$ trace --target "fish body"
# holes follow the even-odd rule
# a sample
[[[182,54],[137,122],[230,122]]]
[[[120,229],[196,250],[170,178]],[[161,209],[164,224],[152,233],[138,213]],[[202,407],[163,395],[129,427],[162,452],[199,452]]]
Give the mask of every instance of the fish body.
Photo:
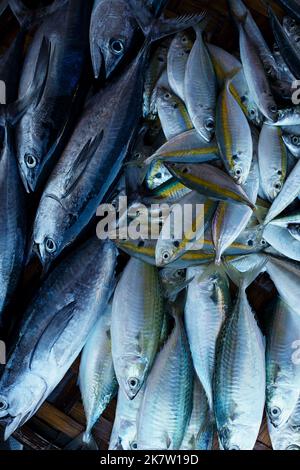
[[[275,256],[270,256],[268,263],[266,267],[268,273],[274,283],[277,290],[282,300],[286,302],[291,308],[299,313],[299,303],[297,287],[299,282],[300,273],[298,263],[294,261]]]
[[[300,415],[300,398],[298,398],[297,404],[292,413],[288,421],[282,426],[276,428],[268,419],[268,429],[271,440],[272,446],[274,450],[300,450],[300,435],[299,431]]]
[[[158,88],[156,95],[156,103],[158,114],[166,139],[169,140],[182,133],[192,129],[193,125],[190,118],[184,103],[179,98],[166,88]]]
[[[112,355],[117,378],[120,386],[129,399],[133,399],[138,394],[150,372],[158,347],[163,320],[163,297],[158,272],[156,268],[137,259],[131,258],[124,271],[115,291],[113,300],[111,333],[112,337]]]
[[[167,61],[167,66],[168,80],[171,88],[176,95],[185,103],[184,81],[187,63],[189,56],[193,46],[193,41],[187,31],[184,31],[177,34],[172,41],[169,49]]]
[[[85,345],[88,335],[94,326],[98,317],[106,306],[110,295],[115,272],[116,258],[117,254],[115,247],[111,241],[101,242],[94,237],[78,250],[67,258],[53,271],[42,285],[26,311],[16,346],[11,355],[0,381],[0,389],[1,403],[0,420],[5,428],[5,440],[17,429],[24,424],[39,408],[62,379]]]
[[[91,439],[91,432],[93,427],[116,393],[118,387],[113,365],[111,349],[111,335],[110,331],[111,325],[111,304],[109,304],[105,311],[103,311],[90,334],[82,353],[79,374],[79,385],[83,402],[87,423],[86,429],[83,440],[87,445]]]

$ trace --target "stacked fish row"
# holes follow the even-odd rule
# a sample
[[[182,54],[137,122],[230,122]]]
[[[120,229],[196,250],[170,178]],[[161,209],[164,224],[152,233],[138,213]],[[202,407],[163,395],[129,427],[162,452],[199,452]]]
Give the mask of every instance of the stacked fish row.
[[[20,33],[2,61],[16,80],[7,90],[7,103],[0,112],[2,142],[0,180],[2,218],[0,311],[8,310],[24,267],[27,232],[25,216],[26,199],[21,186],[38,197],[27,258],[36,253],[47,276],[29,304],[0,380],[0,417],[5,439],[32,417],[63,378],[82,350],[79,381],[87,422],[86,432],[67,447],[96,447],[91,431],[110,401],[118,393],[116,417],[110,444],[110,449],[212,449],[215,434],[222,449],[253,449],[266,406],[271,437],[274,449],[300,449],[300,398],[300,315],[296,292],[300,279],[299,193],[300,111],[292,101],[294,78],[300,76],[298,41],[300,14],[293,1],[282,2],[289,15],[281,23],[270,8],[269,13],[276,46],[271,50],[242,0],[229,0],[231,16],[239,31],[239,53],[237,57],[205,40],[210,19],[208,15],[167,19],[159,15],[166,1],[57,0],[49,7],[29,11],[20,0],[0,3],[2,12],[8,4],[21,25]],[[130,207],[117,221],[117,228],[127,227],[129,221],[138,225],[143,232],[153,220],[159,223],[158,237],[99,241],[95,235],[77,249],[78,238],[90,227],[100,202],[118,203],[119,195],[127,195]],[[264,338],[245,291],[262,272],[267,272],[279,292]],[[175,211],[188,205],[196,208],[189,222],[188,235],[177,222]],[[20,46],[34,25],[36,29],[20,71]],[[131,256],[120,276],[116,277],[117,255],[124,252]],[[129,61],[142,34],[147,38],[136,57]],[[89,89],[90,55],[97,87]],[[237,289],[236,299],[232,299],[231,280]],[[140,217],[145,206],[149,208],[146,219]],[[170,205],[166,213],[161,210],[160,204]],[[69,246],[74,245],[71,254],[65,254]]]

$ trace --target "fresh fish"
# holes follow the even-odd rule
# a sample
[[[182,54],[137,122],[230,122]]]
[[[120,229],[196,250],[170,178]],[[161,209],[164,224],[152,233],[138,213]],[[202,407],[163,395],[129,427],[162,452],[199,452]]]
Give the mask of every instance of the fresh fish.
[[[299,342],[300,328],[300,319],[299,312],[293,310],[289,305],[279,298],[278,298],[267,333],[266,360],[267,385],[266,390],[266,408],[269,420],[272,425],[276,427],[280,427],[287,423],[295,408],[298,400],[300,387],[300,365],[299,360],[296,360],[296,354],[295,350]]]
[[[246,81],[241,62],[232,55],[223,49],[209,43],[207,46],[210,53],[219,84],[220,88],[224,86],[224,82],[229,73],[236,69],[237,72],[230,82],[230,91],[232,95],[238,103],[250,121],[258,125],[262,124],[263,117],[252,97],[250,94],[249,88]]]
[[[163,298],[161,286],[157,269],[139,260],[132,258],[127,265],[117,286],[113,300],[111,333],[112,337],[112,351],[114,366],[119,384],[129,399],[133,399],[141,389],[151,369],[158,347],[163,320]]]
[[[172,176],[161,160],[157,160],[150,164],[146,174],[145,180],[147,188],[150,190],[155,190],[159,188],[166,183],[169,183],[172,178]]]
[[[294,310],[299,313],[300,312],[299,307],[298,285],[299,285],[300,274],[299,263],[277,256],[269,256],[268,263],[266,267],[267,272],[274,283],[277,290],[282,300]]]
[[[132,451],[137,449],[137,420],[138,414],[143,398],[145,386],[143,386],[139,393],[133,400],[129,400],[127,396],[121,388],[119,388],[116,411],[115,419],[109,445],[109,450],[130,450]]]
[[[128,2],[124,0],[95,0],[93,8],[90,27],[90,47],[95,79],[97,79],[104,68],[106,78],[109,78],[113,71],[128,54],[133,47],[136,40],[138,25]]]
[[[37,59],[37,54],[44,37],[49,41],[51,53],[48,68],[48,74],[43,92],[35,109],[30,109],[19,122],[16,131],[16,149],[23,182],[27,192],[34,192],[52,169],[57,158],[57,154],[65,140],[65,132],[71,120],[79,94],[79,87],[86,65],[86,53],[88,45],[88,33],[90,9],[86,1],[68,0],[64,6],[55,13],[47,18],[38,29],[25,59],[19,89],[19,97],[23,96],[32,80],[32,75]]]
[[[268,419],[268,426],[269,434],[271,439],[273,450],[300,450],[300,434],[299,430],[300,422],[300,398],[299,396],[296,406],[293,411],[288,421],[282,426],[277,428],[271,424],[271,423]]]
[[[196,375],[194,379],[193,404],[193,408],[191,416],[180,450],[212,450],[214,431],[214,422],[209,409],[206,395],[202,386]]]
[[[154,52],[145,75],[144,97],[143,108],[143,114],[144,118],[149,119],[155,118],[155,106],[153,102],[153,93],[156,93],[155,88],[157,84],[161,78],[164,71],[166,70],[167,62],[168,49],[170,44],[170,39],[168,38],[159,44]]]
[[[297,225],[292,227],[291,229],[277,225],[273,224],[272,222],[265,227],[263,232],[263,236],[266,241],[281,254],[296,261],[300,261],[300,239],[296,237],[298,233],[297,229]],[[294,235],[295,232],[296,238]]]
[[[280,22],[278,18],[270,6],[268,4],[268,12],[272,29],[273,34],[277,45],[281,54],[284,58],[285,62],[292,73],[297,79],[300,77],[300,61],[299,54],[295,45],[291,39],[287,34]]]
[[[83,437],[83,442],[88,445],[92,439],[92,429],[116,393],[118,385],[114,370],[111,348],[111,314],[112,307],[110,303],[95,325],[88,338],[82,354],[79,373],[79,386],[83,402],[87,423],[86,430]]]
[[[256,442],[262,420],[265,402],[265,348],[264,339],[247,298],[246,289],[258,275],[262,268],[261,260],[256,267],[245,273],[241,273],[230,267],[230,275],[239,287],[238,297],[232,310],[225,321],[218,343],[214,387],[214,399],[217,427],[220,444],[224,450],[252,450]]]
[[[241,0],[229,0],[229,4],[232,15],[238,27],[240,27],[240,23],[244,21],[244,28],[247,35],[251,40],[256,50],[263,65],[266,75],[271,78],[275,78],[277,73],[275,60],[261,32],[253,18],[250,11],[249,11]]]
[[[95,236],[56,267],[40,288],[26,312],[17,344],[9,359],[0,381],[0,421],[5,427],[5,439],[9,438],[12,433],[32,417],[62,379],[77,357],[84,346],[88,335],[95,323],[99,315],[105,308],[110,295],[114,276],[117,255],[115,247],[111,241],[101,242]]]
[[[283,134],[282,138],[286,146],[293,156],[297,158],[300,158],[300,137],[299,135],[287,134]]]
[[[206,163],[190,165],[184,164],[176,164],[168,163],[166,166],[174,176],[176,178],[183,184],[212,199],[228,201],[235,203],[240,203],[245,204],[254,209],[253,203],[249,199],[244,190],[240,186],[236,184],[232,178],[221,170]]]
[[[216,208],[215,202],[208,200],[195,191],[192,191],[170,208],[170,213],[163,223],[162,229],[156,245],[156,265],[161,267],[171,263],[182,256],[185,252],[192,248],[197,241],[201,243],[203,239],[204,233],[207,226],[210,222]]]
[[[177,297],[177,296],[189,283],[192,279],[186,279],[186,269],[179,269],[171,267],[164,267],[160,272],[160,277],[163,288],[165,298],[174,303]]]
[[[287,175],[287,151],[282,138],[282,133],[280,128],[264,124],[260,133],[258,149],[258,158],[261,182],[263,193],[270,202],[274,201],[282,189]]]
[[[208,142],[212,140],[215,129],[215,115],[217,87],[217,82],[213,66],[211,61],[210,56],[203,39],[201,26],[199,25],[195,28],[196,34],[196,40],[190,53],[187,61],[184,88],[185,101],[190,117],[195,128],[204,139]]]
[[[182,163],[201,163],[213,160],[217,160],[219,157],[218,147],[216,141],[213,141],[208,143],[203,140],[195,129],[182,133],[171,139],[160,147],[156,152],[145,160],[143,164],[147,165],[156,161]]]
[[[296,240],[300,241],[300,216],[299,212],[295,212],[284,217],[280,218],[273,219],[270,224],[286,229]]]
[[[277,45],[275,44],[273,50],[274,58],[276,62],[277,74],[277,81],[271,81],[271,85],[273,90],[277,95],[279,99],[284,99],[290,101],[293,90],[293,83],[296,79],[292,73],[287,66],[279,50]]]
[[[164,88],[158,88],[156,94],[156,103],[158,114],[166,139],[169,140],[180,134],[189,130],[193,128],[193,125],[183,102],[175,95],[169,90]]]
[[[192,413],[193,393],[193,366],[188,343],[181,317],[180,305],[172,308],[175,322],[174,328],[165,345],[158,354],[151,372],[148,378],[144,395],[138,418],[137,450],[176,450],[180,449]]]
[[[293,107],[284,109],[280,109],[278,112],[278,120],[274,123],[271,124],[279,127],[288,126],[299,126],[300,124],[300,108],[299,106],[295,106]]]
[[[220,263],[223,254],[234,242],[244,230],[247,226],[253,212],[250,208],[243,205],[231,204],[227,202],[220,202],[216,211],[212,224],[212,231],[214,244],[216,252],[216,262]],[[259,185],[259,174],[257,160],[257,154],[253,160],[247,182],[242,186],[249,199],[254,204],[256,203]]]
[[[272,204],[265,219],[264,225],[268,223],[286,209],[297,197],[299,193],[300,183],[300,163],[299,160],[287,178],[280,192]]]
[[[162,202],[167,203],[172,203],[177,201],[190,192],[192,191],[181,183],[175,178],[171,178],[166,181],[162,184],[158,185],[155,184],[155,189],[150,193],[149,197],[153,203],[156,199],[156,201],[162,203]],[[157,182],[164,179],[164,173],[159,174],[159,172],[156,176]],[[155,182],[153,178],[151,185],[154,187],[153,183]],[[147,201],[147,196],[145,196],[144,201]],[[161,168],[157,171],[161,172]]]
[[[188,59],[193,46],[193,41],[190,35],[186,30],[177,34],[174,38],[170,46],[168,54],[167,62],[167,66],[168,78],[170,86],[173,92],[185,103],[184,81],[185,79],[185,73]]]
[[[225,273],[216,266],[210,265],[209,267],[205,266],[189,268],[187,271],[187,279],[192,279],[188,286],[187,296],[184,315],[185,325],[193,359],[193,363],[198,377],[205,391],[210,411],[213,412],[213,376],[215,367],[216,343],[225,319],[229,312],[231,303],[229,287],[229,281]]]
[[[227,78],[223,89],[218,100],[216,115],[216,135],[220,151],[220,154],[226,169],[230,176],[239,184],[244,184],[248,177],[250,171],[253,153],[253,145],[251,131],[247,119],[239,105],[233,96],[230,89],[233,77],[237,71],[233,71]]]
[[[239,25],[240,50],[241,60],[243,67],[245,76],[250,92],[250,93],[259,109],[264,116],[273,122],[277,120],[277,106],[273,97],[267,77],[261,59],[257,50],[251,40],[252,38],[247,31],[244,20],[244,23],[240,22]]]

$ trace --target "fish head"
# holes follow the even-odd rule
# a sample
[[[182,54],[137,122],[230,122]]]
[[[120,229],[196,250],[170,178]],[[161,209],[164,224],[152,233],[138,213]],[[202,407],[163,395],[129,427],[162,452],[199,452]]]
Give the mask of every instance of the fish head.
[[[283,182],[282,171],[278,170],[269,181],[268,187],[264,188],[264,191],[269,200],[271,201],[275,200],[278,195],[281,191],[283,187]]]
[[[158,161],[152,161],[148,169],[146,177],[146,183],[149,189],[155,189],[170,179],[172,176],[170,173],[161,161],[157,160]]]
[[[177,57],[185,57],[189,55],[192,49],[193,45],[193,41],[191,37],[188,33],[187,31],[182,31],[178,33],[177,33],[171,45],[170,52],[171,54],[174,50],[174,55]]]
[[[157,107],[164,110],[164,112],[171,113],[171,114],[178,111],[177,110],[180,104],[180,99],[173,93],[167,88],[162,86],[162,87],[158,86],[156,90],[156,101]]]
[[[297,30],[299,33],[299,26],[295,20],[295,19],[292,18],[288,16],[285,16],[283,19],[283,27],[285,30],[289,35],[294,37],[297,33]],[[295,42],[299,43],[300,39],[300,37],[298,41]]]
[[[297,389],[296,393],[292,387],[284,387],[284,394],[282,387],[273,386],[269,386],[267,389],[267,402],[266,407],[269,420],[275,428],[279,428],[287,422],[291,415],[295,406],[299,392]]]
[[[156,253],[156,266],[161,267],[167,266],[168,265],[175,259],[176,249],[177,249],[176,244],[180,242],[174,240],[174,245],[171,243],[166,244],[162,244],[159,246],[157,246]]]
[[[45,395],[47,388],[45,381],[40,377],[34,374],[24,374],[21,381],[16,381],[8,386],[0,384],[0,423],[4,425],[5,429],[4,437],[6,441],[10,437],[13,432],[25,423],[42,403],[42,399]]]
[[[274,101],[272,96],[266,95],[265,96],[265,101],[263,105],[264,111],[265,116],[272,122],[276,122],[278,119],[278,109],[276,104]]]
[[[45,195],[42,199],[37,213],[34,225],[32,244],[32,250],[38,257],[45,270],[46,270],[54,259],[60,254],[64,247],[64,233],[67,229],[70,221],[70,217],[59,201],[51,196]]]
[[[126,55],[132,46],[133,40],[137,27],[136,21],[129,8],[123,0],[119,0],[112,2],[97,2],[92,16],[90,32],[91,54],[95,78],[99,77],[102,66],[105,70],[105,76],[108,78]]]
[[[237,184],[241,185],[245,183],[249,174],[250,168],[250,164],[248,163],[247,165],[247,158],[242,158],[245,156],[242,154],[240,155],[233,155],[232,158],[229,172],[231,177],[232,177]]]
[[[221,428],[219,432],[219,436],[220,442],[224,450],[243,450],[248,449],[252,446],[253,436],[257,436],[257,429],[247,425],[242,426],[230,421],[227,425]],[[252,443],[250,445],[249,439]]]
[[[263,116],[261,112],[259,110],[255,103],[254,103],[250,101],[247,104],[247,113],[250,120],[253,124],[260,126],[263,124]]]
[[[141,389],[144,383],[148,369],[148,362],[141,356],[132,354],[132,355],[120,358],[119,363],[119,383],[126,395],[130,400],[134,399]]]
[[[289,224],[287,228],[289,232],[296,240],[300,241],[300,224]]]
[[[294,156],[298,158],[300,157],[300,136],[298,135],[283,134],[283,140],[285,144],[288,148],[292,154]]]

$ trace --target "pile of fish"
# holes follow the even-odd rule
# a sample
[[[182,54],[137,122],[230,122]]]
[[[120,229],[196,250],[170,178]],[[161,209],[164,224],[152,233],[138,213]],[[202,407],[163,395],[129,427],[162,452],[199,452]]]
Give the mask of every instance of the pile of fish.
[[[21,26],[13,43],[0,59],[0,78],[6,85],[6,104],[0,106],[0,210],[2,214],[0,237],[0,323],[11,323],[7,363],[0,376],[0,422],[6,440],[39,410],[80,355],[79,385],[87,421],[86,430],[66,448],[97,448],[92,430],[111,400],[117,396],[116,416],[110,442],[110,450],[211,450],[217,437],[221,450],[249,450],[255,448],[265,408],[273,449],[300,450],[300,201],[300,103],[297,80],[300,76],[300,5],[292,0],[281,1],[283,16],[267,5],[272,39],[267,42],[242,0],[228,0],[228,8],[236,50],[232,53],[214,44],[209,11],[168,20],[163,14],[167,0],[57,0],[43,7],[28,9],[21,0],[0,1],[1,15],[9,8]],[[26,304],[20,322],[14,320],[14,304],[28,270],[37,257],[44,273]],[[251,298],[266,277],[271,280],[277,292],[263,320],[250,304],[249,287],[255,280]],[[118,236],[100,240],[100,204],[119,210],[113,226]],[[187,206],[194,208],[183,230],[176,214]],[[129,225],[139,228],[141,236],[120,236]],[[157,227],[157,237],[143,236],[152,225]],[[120,211],[120,199],[127,197],[127,210]]]

